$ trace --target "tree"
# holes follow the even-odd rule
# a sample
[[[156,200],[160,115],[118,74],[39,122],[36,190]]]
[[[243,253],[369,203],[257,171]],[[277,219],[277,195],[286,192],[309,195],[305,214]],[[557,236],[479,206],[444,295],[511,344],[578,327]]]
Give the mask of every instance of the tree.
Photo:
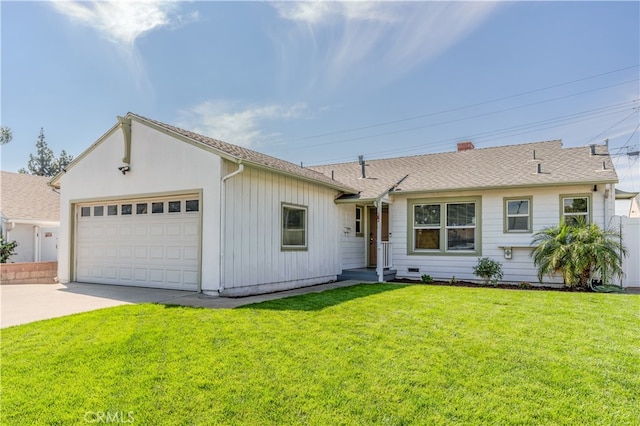
[[[544,275],[551,275],[556,272],[561,272],[565,283],[569,287],[589,288],[591,277],[598,274],[606,285],[608,278],[616,276],[623,277],[622,264],[623,257],[627,255],[627,251],[622,242],[620,233],[610,229],[603,230],[596,224],[586,224],[583,220],[572,224],[562,223],[558,226],[545,228],[534,234],[532,243],[535,247],[531,254],[534,260],[534,264],[538,269],[538,278],[541,282]]]
[[[40,133],[36,142],[36,155],[30,154],[27,169],[20,169],[19,172],[33,175],[53,177],[64,169],[73,159],[73,157],[67,154],[66,151],[62,150],[60,156],[56,159],[53,152],[48,146],[45,139],[43,128],[41,128]]]
[[[12,141],[13,136],[12,131],[9,127],[4,126],[0,126],[0,145],[3,145],[8,143]]]

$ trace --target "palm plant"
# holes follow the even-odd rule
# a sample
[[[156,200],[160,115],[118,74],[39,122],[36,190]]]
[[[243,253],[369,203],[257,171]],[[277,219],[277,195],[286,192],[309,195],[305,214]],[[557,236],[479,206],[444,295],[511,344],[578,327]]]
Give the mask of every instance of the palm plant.
[[[531,245],[536,245],[531,255],[538,270],[538,278],[541,282],[543,276],[561,272],[566,286],[586,288],[590,286],[590,280],[592,276],[599,275],[605,284],[609,277],[623,277],[622,264],[623,256],[627,256],[627,249],[623,246],[620,233],[611,229],[602,230],[597,224],[587,224],[584,221],[572,224],[562,223],[558,226],[545,228],[535,233]]]

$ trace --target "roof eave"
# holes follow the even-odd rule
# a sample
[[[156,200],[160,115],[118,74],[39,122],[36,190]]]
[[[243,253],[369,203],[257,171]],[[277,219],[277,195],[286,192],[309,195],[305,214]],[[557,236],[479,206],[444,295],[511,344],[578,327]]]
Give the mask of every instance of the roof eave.
[[[197,140],[181,134],[170,129],[163,127],[134,114],[130,113],[127,116],[140,121],[158,131],[164,133],[212,153],[217,155],[222,158],[237,163],[241,163],[251,167],[272,172],[278,174],[292,177],[316,184],[325,186],[343,192],[357,194],[358,191],[345,185],[336,184],[334,185],[324,181],[318,180],[292,173],[287,172],[283,170],[271,167],[235,156],[224,151],[216,148]]]
[[[401,190],[391,191],[390,194],[413,194],[426,193],[449,192],[489,190],[510,189],[537,187],[537,188],[544,187],[554,187],[580,185],[615,184],[613,183],[618,183],[618,179],[603,179],[605,180],[582,181],[572,181],[553,183],[540,183],[530,184],[508,185],[486,186],[465,187],[428,189],[406,190]]]

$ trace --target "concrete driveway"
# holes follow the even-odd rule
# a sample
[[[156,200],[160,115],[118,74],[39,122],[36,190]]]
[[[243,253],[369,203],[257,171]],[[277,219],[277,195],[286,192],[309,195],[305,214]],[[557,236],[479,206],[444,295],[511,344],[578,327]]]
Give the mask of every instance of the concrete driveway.
[[[10,326],[104,308],[127,304],[150,302],[167,302],[171,300],[196,293],[181,291],[77,283],[63,284],[27,284],[5,285],[0,286],[1,309],[0,318],[0,327],[4,328]]]
[[[238,298],[214,297],[187,291],[79,283],[59,284],[32,284],[0,285],[0,327],[4,328],[16,325],[114,306],[149,302],[205,308],[231,308],[260,302],[303,294],[323,291],[335,288],[354,285],[363,281],[342,281],[274,293]]]

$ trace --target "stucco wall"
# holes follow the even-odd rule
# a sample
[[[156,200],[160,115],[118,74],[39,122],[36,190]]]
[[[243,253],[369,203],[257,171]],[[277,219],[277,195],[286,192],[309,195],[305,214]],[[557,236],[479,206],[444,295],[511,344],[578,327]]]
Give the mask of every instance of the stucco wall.
[[[34,225],[16,224],[12,229],[7,231],[7,241],[16,241],[18,245],[15,250],[15,254],[9,258],[9,263],[28,262],[33,262],[35,258],[34,246],[35,242],[35,229]]]

